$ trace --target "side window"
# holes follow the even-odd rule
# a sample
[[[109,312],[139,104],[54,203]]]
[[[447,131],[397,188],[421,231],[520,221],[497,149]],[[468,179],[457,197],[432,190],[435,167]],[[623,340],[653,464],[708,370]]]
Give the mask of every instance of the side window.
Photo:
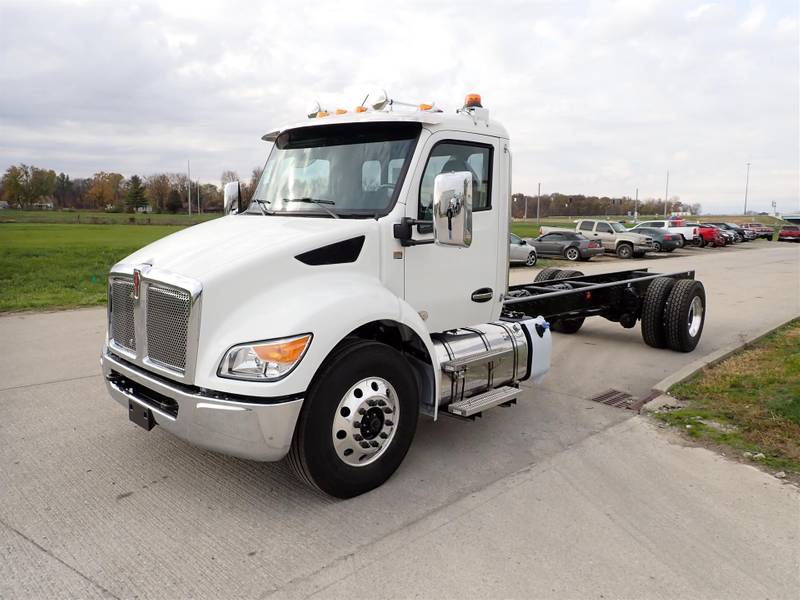
[[[600,222],[601,223],[597,223],[596,231],[602,233],[612,233],[612,230],[610,226],[606,223]]]
[[[592,231],[594,222],[590,221],[582,221],[579,227],[580,231]]]
[[[418,205],[418,220],[430,220],[432,216],[433,190],[435,177],[441,173],[466,171],[472,173],[473,185],[473,211],[491,210],[491,170],[492,148],[488,146],[466,142],[440,142],[434,146],[426,164],[420,185]]]
[[[566,238],[562,234],[556,233],[552,233],[547,236],[547,241],[553,242],[562,241]]]
[[[652,222],[649,224],[647,225],[650,227],[661,228],[665,227],[665,223],[662,221],[658,221],[660,222]]]

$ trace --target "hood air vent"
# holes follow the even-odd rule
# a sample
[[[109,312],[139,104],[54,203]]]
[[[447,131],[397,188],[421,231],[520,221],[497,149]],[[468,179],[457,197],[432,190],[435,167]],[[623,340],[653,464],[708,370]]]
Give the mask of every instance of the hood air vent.
[[[308,265],[315,266],[351,263],[356,261],[359,256],[366,237],[362,235],[354,238],[331,244],[297,255],[295,258],[301,262]]]

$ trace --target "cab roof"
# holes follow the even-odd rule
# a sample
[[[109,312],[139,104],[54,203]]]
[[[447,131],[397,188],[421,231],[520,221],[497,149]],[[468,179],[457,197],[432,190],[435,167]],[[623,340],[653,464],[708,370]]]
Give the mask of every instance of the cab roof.
[[[383,111],[349,112],[342,114],[333,114],[322,117],[313,117],[270,131],[261,138],[266,141],[274,141],[282,132],[293,129],[335,124],[383,122],[415,122],[420,123],[431,132],[442,130],[487,135],[499,138],[508,139],[508,134],[505,128],[497,121],[490,119],[487,109],[480,109],[481,112],[461,110],[455,113],[447,113],[435,110],[397,111]]]

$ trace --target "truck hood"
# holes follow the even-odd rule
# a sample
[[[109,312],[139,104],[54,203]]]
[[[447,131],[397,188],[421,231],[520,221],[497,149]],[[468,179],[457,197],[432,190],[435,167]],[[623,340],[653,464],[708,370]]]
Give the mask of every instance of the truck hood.
[[[628,232],[622,233],[621,232],[616,234],[617,240],[622,240],[629,241],[635,244],[643,244],[647,242],[652,242],[653,238],[650,235],[632,232]]]
[[[289,257],[330,244],[364,234],[372,229],[374,221],[366,219],[337,219],[325,218],[251,215],[231,215],[187,228],[148,245],[125,258],[121,263],[129,265],[145,264],[201,281],[211,279],[220,269],[229,269],[241,263],[254,261],[262,263],[271,259]]]

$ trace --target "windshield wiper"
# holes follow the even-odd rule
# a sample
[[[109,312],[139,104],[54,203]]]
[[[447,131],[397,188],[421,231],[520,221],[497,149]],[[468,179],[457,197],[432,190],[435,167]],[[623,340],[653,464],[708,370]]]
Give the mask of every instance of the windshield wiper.
[[[282,198],[283,202],[290,203],[296,202],[314,204],[319,206],[334,218],[338,220],[339,215],[325,205],[335,206],[335,202],[330,200],[326,200],[307,197],[302,197],[300,198]]]
[[[271,211],[265,208],[265,206],[269,206],[271,203],[265,200],[257,198],[253,198],[252,201],[257,203],[263,215],[269,215],[274,214],[274,211]]]

